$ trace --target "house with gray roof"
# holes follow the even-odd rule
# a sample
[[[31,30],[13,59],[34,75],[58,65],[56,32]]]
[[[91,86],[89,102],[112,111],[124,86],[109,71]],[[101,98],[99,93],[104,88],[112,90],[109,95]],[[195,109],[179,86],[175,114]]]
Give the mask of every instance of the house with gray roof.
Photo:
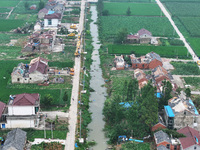
[[[3,150],[24,150],[25,148],[26,141],[26,137],[27,133],[26,132],[22,130],[17,128],[18,129],[11,130],[13,131],[8,132],[6,139],[4,143],[4,145],[2,149]]]

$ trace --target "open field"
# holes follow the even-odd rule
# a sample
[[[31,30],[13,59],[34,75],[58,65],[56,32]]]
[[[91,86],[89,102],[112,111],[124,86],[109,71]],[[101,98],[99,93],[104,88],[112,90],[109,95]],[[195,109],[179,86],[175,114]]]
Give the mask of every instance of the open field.
[[[184,17],[188,16],[195,17],[200,16],[200,10],[199,12],[200,4],[200,3],[188,2],[166,2],[165,4],[168,9],[171,13],[172,15],[177,16],[186,16]]]
[[[189,57],[187,57],[187,49],[185,47],[181,46],[143,46],[125,45],[108,45],[108,50],[109,54],[136,54],[134,55],[139,56],[144,55],[152,51],[159,54],[162,57],[172,58],[176,58],[178,55],[178,58],[183,59],[189,59],[192,57],[188,54]]]
[[[179,17],[180,21],[187,30],[191,36],[196,37],[200,37],[200,26],[199,28],[200,21],[200,17]]]
[[[38,9],[37,11],[39,1],[27,1],[29,5],[30,6],[34,4],[34,5],[38,5],[37,6],[36,10],[29,10],[25,9],[24,5],[26,1],[21,1],[18,6],[14,9],[13,13],[22,14],[27,14],[38,13]]]
[[[130,7],[131,15],[138,15],[143,16],[141,15],[148,16],[159,16],[163,13],[162,12],[158,6],[157,4],[153,3],[109,3],[105,2],[104,5],[104,10],[108,10],[109,11],[109,15],[126,15],[126,10],[127,12],[128,7]]]
[[[103,1],[116,2],[155,2],[155,0],[105,0]]]
[[[188,38],[187,41],[188,41],[190,45],[193,49],[194,50],[198,57],[200,57],[200,48],[199,44],[200,42],[200,38]]]
[[[9,31],[13,29],[17,29],[15,28],[20,27],[25,23],[23,20],[10,20],[0,19],[0,31]]]
[[[180,62],[171,62],[171,63],[174,67],[175,68],[172,72],[172,74],[181,75],[200,75],[200,71],[196,63],[192,62],[186,62],[188,63]]]
[[[11,46],[0,46],[0,59],[14,59],[12,58],[16,59],[20,54],[21,56],[21,47]]]
[[[1,0],[0,3],[0,7],[15,7],[18,3],[20,0]]]
[[[10,11],[12,9],[8,8],[0,8],[0,13],[6,13]]]
[[[153,35],[153,36],[172,37],[177,37],[177,34],[173,32],[175,31],[166,17],[147,17],[119,16],[102,16],[100,22],[100,38],[106,40],[112,41],[112,40],[118,32],[120,29],[127,28],[128,32],[131,33],[135,33],[142,28],[144,28],[150,31]]]
[[[190,85],[194,87],[191,89],[198,89],[199,91],[200,85],[200,78],[198,77],[186,77],[182,78],[185,80],[186,85]]]

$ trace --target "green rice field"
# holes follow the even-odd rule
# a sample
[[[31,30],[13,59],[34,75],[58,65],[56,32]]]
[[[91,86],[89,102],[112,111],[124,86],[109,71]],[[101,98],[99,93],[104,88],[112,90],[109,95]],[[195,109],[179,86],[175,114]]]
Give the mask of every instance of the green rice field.
[[[163,15],[161,10],[160,9],[157,4],[153,3],[110,3],[104,2],[104,10],[108,10],[109,11],[109,15],[126,15],[126,10],[127,12],[128,7],[130,7],[131,13],[131,15],[148,16],[158,16]]]
[[[0,31],[9,31],[13,29],[15,29],[22,26],[25,22],[22,20],[10,20],[0,19]]]
[[[134,55],[139,56],[144,55],[152,51],[153,51],[158,54],[162,57],[172,58],[176,58],[177,57],[183,59],[189,59],[191,58],[190,54],[187,53],[187,49],[185,47],[181,46],[143,46],[125,45],[108,45],[108,53],[111,54],[126,54],[130,55],[131,54],[136,54]],[[187,56],[188,54],[188,58]]]

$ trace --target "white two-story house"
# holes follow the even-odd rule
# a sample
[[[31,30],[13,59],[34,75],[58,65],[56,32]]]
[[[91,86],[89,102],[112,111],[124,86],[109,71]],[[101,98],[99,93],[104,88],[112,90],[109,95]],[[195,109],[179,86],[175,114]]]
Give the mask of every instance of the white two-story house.
[[[6,119],[5,128],[29,128],[38,127],[39,123],[39,115],[38,113],[40,109],[40,95],[37,93],[30,94],[26,93],[22,93],[24,94],[21,94],[10,96],[10,98],[9,102],[7,106],[7,110]]]
[[[44,28],[46,29],[53,28],[57,28],[57,27],[61,22],[61,20],[62,16],[61,18],[62,14],[60,13],[54,13],[50,14],[46,14],[44,17]]]

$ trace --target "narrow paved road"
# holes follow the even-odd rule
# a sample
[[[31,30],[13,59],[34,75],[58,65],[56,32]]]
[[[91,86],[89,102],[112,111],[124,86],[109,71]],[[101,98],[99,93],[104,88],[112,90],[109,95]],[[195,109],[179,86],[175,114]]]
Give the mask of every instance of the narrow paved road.
[[[182,40],[185,45],[185,46],[188,50],[188,51],[191,55],[194,61],[197,62],[198,58],[191,47],[190,46],[187,42],[185,38],[184,37],[175,24],[171,17],[169,13],[160,1],[161,0],[156,0],[157,4],[158,4],[162,11],[169,20],[171,24],[179,36],[181,40]]]
[[[77,109],[78,101],[79,83],[80,73],[81,61],[80,57],[75,57],[75,67],[74,65],[75,74],[73,78],[73,85],[71,99],[71,104],[69,112],[69,124],[68,129],[69,127],[69,132],[67,134],[65,146],[65,150],[74,150],[75,144],[75,135],[77,119]],[[80,34],[83,30],[84,20],[85,2],[86,1],[82,0],[81,3],[81,8],[79,24],[79,32]]]

